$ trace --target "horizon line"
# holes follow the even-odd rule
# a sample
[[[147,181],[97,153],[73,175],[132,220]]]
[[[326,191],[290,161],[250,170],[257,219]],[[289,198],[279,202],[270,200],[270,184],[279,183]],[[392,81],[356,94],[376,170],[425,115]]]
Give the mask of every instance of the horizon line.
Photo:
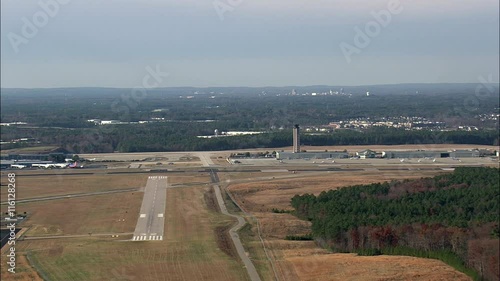
[[[499,86],[500,82],[485,83],[475,82],[408,82],[404,83],[399,83],[389,84],[385,83],[381,84],[370,84],[348,85],[303,85],[301,86],[297,85],[275,86],[182,86],[160,87],[146,88],[151,90],[156,89],[165,89],[188,88],[202,89],[213,88],[250,88],[248,89],[257,88],[293,88],[316,87],[362,87],[385,86],[415,85],[448,85],[452,84],[457,85],[469,85],[478,84],[495,85]],[[67,86],[65,87],[0,87],[0,90],[27,90],[50,89],[134,89],[134,87],[123,87],[101,86]]]

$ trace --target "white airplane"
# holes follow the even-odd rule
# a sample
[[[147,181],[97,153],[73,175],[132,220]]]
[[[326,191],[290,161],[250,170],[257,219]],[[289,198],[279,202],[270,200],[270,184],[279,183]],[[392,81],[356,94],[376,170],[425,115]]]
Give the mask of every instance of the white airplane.
[[[436,158],[435,159],[434,157],[433,162],[436,162]]]
[[[335,163],[335,160],[332,160],[332,163]]]
[[[27,167],[26,165],[22,165],[14,164],[10,166],[13,168],[22,169],[23,169]]]
[[[400,159],[400,162],[404,162],[406,160],[404,159]]]
[[[69,166],[69,164],[51,164],[50,163],[51,167],[58,168],[65,168]]]
[[[32,167],[37,168],[42,168],[47,169],[51,167],[51,164],[33,164]]]

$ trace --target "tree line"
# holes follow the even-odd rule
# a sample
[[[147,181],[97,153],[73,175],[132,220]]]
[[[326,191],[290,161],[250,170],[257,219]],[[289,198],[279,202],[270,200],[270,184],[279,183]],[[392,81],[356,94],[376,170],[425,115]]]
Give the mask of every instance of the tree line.
[[[2,139],[14,139],[29,136],[38,140],[44,145],[52,145],[59,146],[73,153],[137,152],[176,151],[208,151],[259,148],[278,148],[292,145],[292,135],[291,130],[274,130],[259,135],[224,137],[205,139],[197,138],[197,134],[210,135],[221,123],[160,123],[156,124],[118,125],[95,126],[91,128],[76,128],[72,129],[54,128],[2,128]],[[486,130],[470,132],[455,131],[443,132],[417,131],[409,131],[398,129],[373,128],[365,131],[342,130],[318,135],[302,134],[301,139],[302,145],[321,146],[350,145],[362,145],[439,144],[461,144],[498,145],[499,141],[498,131]],[[2,145],[2,149],[17,148],[31,144]]]

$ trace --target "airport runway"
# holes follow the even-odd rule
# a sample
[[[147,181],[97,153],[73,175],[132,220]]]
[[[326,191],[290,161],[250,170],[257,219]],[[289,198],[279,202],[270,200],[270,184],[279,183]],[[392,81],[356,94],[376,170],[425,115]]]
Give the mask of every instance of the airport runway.
[[[132,241],[154,241],[163,240],[164,230],[164,222],[166,201],[167,177],[165,176],[149,176],[146,186],[139,216]]]

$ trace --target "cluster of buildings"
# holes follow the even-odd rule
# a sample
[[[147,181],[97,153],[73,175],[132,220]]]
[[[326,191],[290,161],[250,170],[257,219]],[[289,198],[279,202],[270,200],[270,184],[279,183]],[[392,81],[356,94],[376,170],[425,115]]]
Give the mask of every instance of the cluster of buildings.
[[[293,129],[293,148],[292,152],[276,152],[276,159],[281,160],[285,160],[302,159],[306,160],[311,159],[336,159],[349,158],[353,157],[363,159],[373,158],[400,159],[418,159],[429,158],[433,159],[440,158],[470,158],[479,157],[498,156],[499,152],[483,149],[455,150],[446,150],[436,151],[426,150],[404,151],[386,151],[378,152],[368,149],[351,154],[346,151],[340,151],[308,152],[302,152],[300,146],[300,125],[295,125]]]
[[[73,161],[73,154],[68,154],[57,152],[58,153],[35,154],[2,154],[0,157],[0,168],[3,169],[16,168],[20,169],[27,168],[63,168],[68,166],[75,161]],[[77,167],[74,164],[73,168]],[[64,163],[66,164],[59,164]]]
[[[27,123],[25,122],[13,122],[9,123],[0,123],[0,126],[8,126],[23,125],[27,125]]]
[[[420,159],[453,158],[457,159],[462,158],[470,158],[483,157],[498,156],[498,152],[495,151],[475,149],[467,150],[436,151],[426,150],[404,151],[386,151],[378,152],[368,149],[354,153],[349,153],[346,151],[336,151],[314,152],[277,152],[276,158],[279,160],[293,160],[302,159],[306,160],[313,159],[342,159],[351,158],[368,159],[373,158],[396,159]]]
[[[149,121],[128,122],[124,122],[117,120],[108,120],[94,119],[90,119],[86,121],[89,122],[96,124],[94,125],[118,125],[137,124],[142,124],[149,123]]]
[[[378,127],[401,128],[411,130],[434,129],[438,130],[446,128],[446,123],[443,122],[431,121],[423,117],[412,117],[401,116],[397,117],[392,117],[384,118],[373,120],[369,118],[360,118],[345,120],[334,122],[329,123],[329,127],[336,129],[366,129],[372,127]]]
[[[202,136],[197,136],[198,138],[202,138],[207,139],[221,137],[237,136],[252,135],[256,135],[265,133],[266,132],[256,131],[219,131],[217,128],[214,132],[214,135]]]
[[[26,138],[28,137],[24,138],[14,139],[10,141],[6,141],[0,140],[0,144],[8,144],[25,143],[38,144],[41,142],[33,138]]]
[[[485,114],[480,114],[475,116],[475,118],[479,119],[479,120],[484,122],[487,121],[498,121],[500,118],[500,114],[498,113],[487,113]],[[499,109],[497,107],[497,112],[498,112]]]
[[[314,92],[308,93],[310,92],[303,93],[299,93],[294,89],[289,93],[285,94],[285,96],[349,96],[349,97],[353,95],[350,93],[345,93],[343,88],[341,88],[340,91],[334,91],[330,90],[327,92]],[[277,94],[276,96],[281,96],[281,94]],[[369,96],[369,92],[368,91],[367,96]]]

